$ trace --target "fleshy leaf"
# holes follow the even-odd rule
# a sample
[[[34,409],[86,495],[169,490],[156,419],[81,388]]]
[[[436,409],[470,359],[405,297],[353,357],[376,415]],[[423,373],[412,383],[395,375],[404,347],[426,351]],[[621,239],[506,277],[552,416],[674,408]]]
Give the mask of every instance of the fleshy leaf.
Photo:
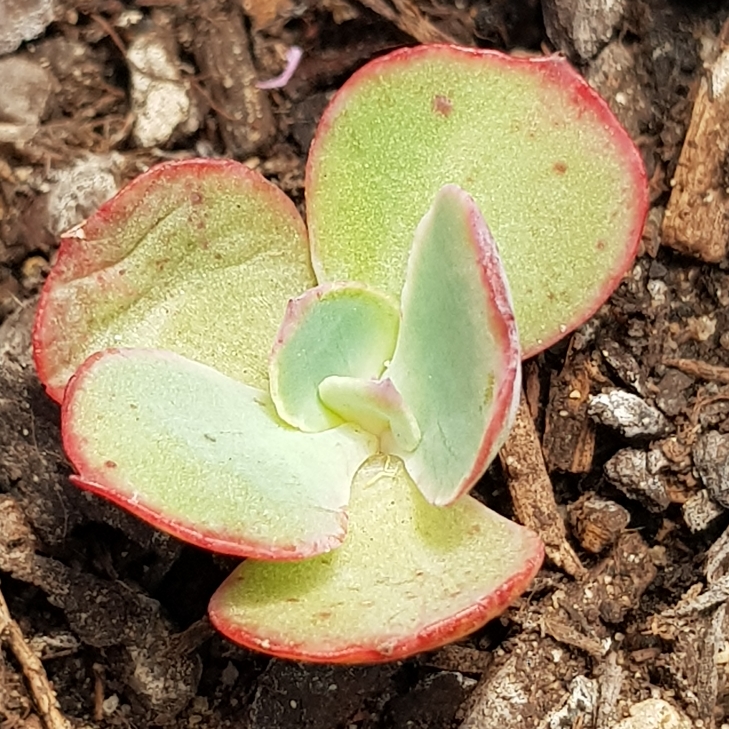
[[[342,417],[344,421],[358,424],[369,432],[384,438],[391,437],[394,441],[390,447],[381,448],[386,453],[393,447],[397,447],[406,452],[414,451],[420,441],[421,435],[417,422],[401,395],[389,378],[368,380],[350,377],[330,376],[321,382],[318,389],[321,400],[329,408]]]
[[[402,320],[396,349],[385,375],[390,378],[412,412],[423,436],[414,452],[394,452],[402,456],[409,473],[427,500],[437,505],[449,504],[472,487],[489,465],[503,443],[512,424],[518,402],[521,378],[521,359],[518,336],[503,268],[486,224],[472,198],[453,184],[441,189],[416,231],[402,295]]]
[[[534,533],[492,512],[470,496],[443,510],[425,502],[397,458],[378,456],[363,466],[353,483],[348,536],[342,547],[330,553],[304,562],[277,564],[249,560],[236,569],[213,596],[209,610],[213,625],[237,643],[285,658],[308,661],[350,663],[394,660],[437,647],[473,631],[498,614],[524,589],[540,566],[543,554],[541,542]]]
[[[191,160],[161,164],[140,176],[81,225],[64,235],[55,265],[43,289],[34,331],[34,355],[38,372],[50,395],[60,402],[66,382],[87,356],[108,347],[144,347],[168,349],[212,366],[230,376],[264,390],[267,386],[268,353],[289,298],[314,285],[304,224],[291,200],[261,175],[236,162],[224,160]]]
[[[474,197],[498,243],[511,286],[524,356],[536,354],[587,319],[609,295],[635,255],[648,207],[647,180],[638,152],[605,103],[563,58],[519,58],[492,51],[443,46],[424,46],[400,50],[369,63],[347,81],[323,115],[308,160],[306,191],[312,257],[318,280],[358,280],[397,297],[403,285],[413,231],[443,184],[456,183]]]
[[[167,532],[199,546],[230,554],[270,559],[298,559],[327,551],[339,545],[346,531],[346,512],[352,476],[376,446],[375,438],[349,425],[315,434],[301,433],[279,422],[267,395],[201,364],[166,351],[125,349],[107,350],[88,359],[69,383],[62,410],[64,450],[80,475],[74,478],[75,484],[107,498]]]
[[[270,376],[270,392],[279,416],[288,423],[308,432],[317,432],[341,423],[342,419],[323,405],[318,394],[318,386],[326,378],[333,375],[363,378],[379,377],[394,350],[399,322],[399,312],[395,304],[387,297],[358,284],[327,284],[310,290],[290,302],[276,339],[271,357]]]

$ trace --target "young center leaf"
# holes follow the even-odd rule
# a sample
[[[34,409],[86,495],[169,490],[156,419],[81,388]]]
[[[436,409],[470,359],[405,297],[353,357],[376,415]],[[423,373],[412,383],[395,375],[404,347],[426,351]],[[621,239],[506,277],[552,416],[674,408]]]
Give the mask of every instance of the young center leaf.
[[[289,303],[272,351],[270,370],[270,392],[279,416],[288,423],[307,432],[317,432],[341,423],[343,419],[325,406],[317,391],[321,382],[331,375],[360,378],[376,378],[380,376],[395,347],[399,323],[399,311],[396,304],[387,297],[357,283],[324,284],[310,290]]]
[[[62,408],[63,439],[65,451],[79,474],[71,479],[79,486],[107,498],[171,534],[199,546],[229,554],[270,559],[298,559],[325,552],[339,545],[346,531],[346,512],[352,477],[377,444],[374,437],[348,425],[313,434],[303,433],[280,422],[267,395],[202,364],[165,351],[125,349],[107,350],[89,358],[68,385]]]
[[[339,549],[304,562],[276,563],[248,560],[235,570],[213,596],[209,609],[212,623],[234,642],[284,658],[316,662],[345,663],[389,661],[434,648],[470,633],[501,612],[524,590],[542,563],[543,551],[538,536],[493,512],[468,495],[449,508],[434,507],[424,500],[397,457],[378,456],[365,464],[354,479],[347,539]]]
[[[43,289],[33,335],[34,354],[37,370],[50,395],[60,402],[68,379],[89,355],[109,347],[143,347],[167,349],[205,363],[234,378],[263,389],[267,386],[268,354],[288,299],[314,285],[304,224],[294,205],[279,189],[242,164],[227,160],[200,159],[161,164],[138,177],[82,224],[64,235],[56,262]]]
[[[410,253],[402,298],[402,320],[395,351],[385,376],[390,379],[413,414],[422,437],[412,452],[395,448],[391,451],[401,456],[411,477],[428,501],[439,506],[451,503],[472,487],[496,455],[512,425],[518,402],[521,378],[521,356],[518,335],[504,271],[488,227],[473,199],[456,185],[447,185],[439,191],[429,211],[418,225]]]
[[[609,295],[634,257],[648,206],[647,182],[639,153],[606,105],[564,58],[519,58],[492,51],[443,46],[422,46],[398,51],[367,64],[340,89],[323,116],[309,155],[306,186],[307,210],[313,262],[319,281],[356,280],[398,297],[404,283],[413,230],[443,184],[455,183],[473,196],[496,238],[510,284],[524,357],[540,351],[586,320]]]

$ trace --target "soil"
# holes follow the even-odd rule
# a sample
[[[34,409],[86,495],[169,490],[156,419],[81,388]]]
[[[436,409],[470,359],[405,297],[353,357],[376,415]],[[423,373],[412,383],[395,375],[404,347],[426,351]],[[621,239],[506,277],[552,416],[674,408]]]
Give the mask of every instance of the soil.
[[[729,274],[726,254],[728,105],[711,81],[726,42],[726,3],[670,0],[249,0],[32,0],[0,0],[0,263],[0,585],[12,623],[0,612],[0,727],[179,727],[274,729],[439,729],[729,727],[729,616]],[[58,234],[81,220],[123,184],[156,161],[199,156],[233,156],[260,170],[303,207],[303,164],[318,118],[336,87],[367,60],[400,46],[436,41],[497,48],[515,53],[565,53],[603,94],[641,149],[650,178],[652,207],[639,257],[612,298],[590,323],[525,366],[526,418],[538,437],[527,462],[546,470],[538,488],[560,524],[545,566],[528,592],[498,620],[456,645],[394,664],[350,667],[311,666],[276,660],[240,649],[215,633],[205,618],[206,601],[235,563],[181,544],[111,506],[72,487],[60,442],[58,409],[44,394],[29,360],[29,334],[37,293],[54,257]],[[533,484],[520,485],[506,467],[494,464],[477,491],[493,508],[512,517]],[[279,75],[291,46],[303,48],[303,60],[286,86],[259,93],[252,84]],[[43,705],[52,686],[61,710]]]

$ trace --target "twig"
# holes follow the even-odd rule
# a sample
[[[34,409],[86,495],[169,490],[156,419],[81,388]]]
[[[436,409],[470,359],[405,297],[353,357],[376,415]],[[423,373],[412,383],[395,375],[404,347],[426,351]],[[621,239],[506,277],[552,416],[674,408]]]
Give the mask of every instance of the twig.
[[[40,660],[27,643],[18,624],[12,618],[1,589],[0,592],[0,642],[7,643],[22,668],[38,711],[47,729],[71,729],[71,724],[60,711],[55,693],[48,679],[44,668]]]
[[[544,542],[547,556],[558,566],[574,577],[582,577],[586,572],[578,557],[568,542],[564,522],[558,510],[549,476],[547,472],[540,444],[526,399],[522,396],[514,427],[500,453],[500,459],[509,479],[509,487],[516,515],[520,522],[538,533]]]
[[[672,367],[692,376],[706,380],[729,384],[729,368],[725,367],[712,365],[700,360],[686,359],[674,359],[668,358],[663,360],[663,364],[667,366]]]
[[[358,0],[361,4],[392,23],[402,31],[421,43],[457,43],[458,41],[432,24],[418,9],[410,0],[393,0],[394,8],[385,0]]]

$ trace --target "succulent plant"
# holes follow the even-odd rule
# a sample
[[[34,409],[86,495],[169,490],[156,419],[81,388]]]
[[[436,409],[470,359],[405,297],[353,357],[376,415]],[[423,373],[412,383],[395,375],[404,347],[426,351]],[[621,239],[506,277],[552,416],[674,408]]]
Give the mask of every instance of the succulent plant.
[[[234,161],[205,159],[161,164],[138,177],[88,220],[65,235],[41,298],[34,331],[35,366],[50,395],[62,404],[63,441],[80,487],[104,496],[173,535],[205,548],[247,558],[214,594],[210,617],[221,631],[245,646],[296,659],[338,662],[390,660],[441,645],[477,628],[502,611],[526,586],[541,564],[543,549],[537,535],[495,513],[469,495],[507,436],[519,399],[521,357],[533,355],[585,321],[608,296],[635,255],[647,207],[646,177],[638,153],[605,104],[562,58],[526,59],[449,46],[425,46],[394,52],[363,67],[340,89],[321,120],[306,169],[307,228],[291,200],[257,173]]]

